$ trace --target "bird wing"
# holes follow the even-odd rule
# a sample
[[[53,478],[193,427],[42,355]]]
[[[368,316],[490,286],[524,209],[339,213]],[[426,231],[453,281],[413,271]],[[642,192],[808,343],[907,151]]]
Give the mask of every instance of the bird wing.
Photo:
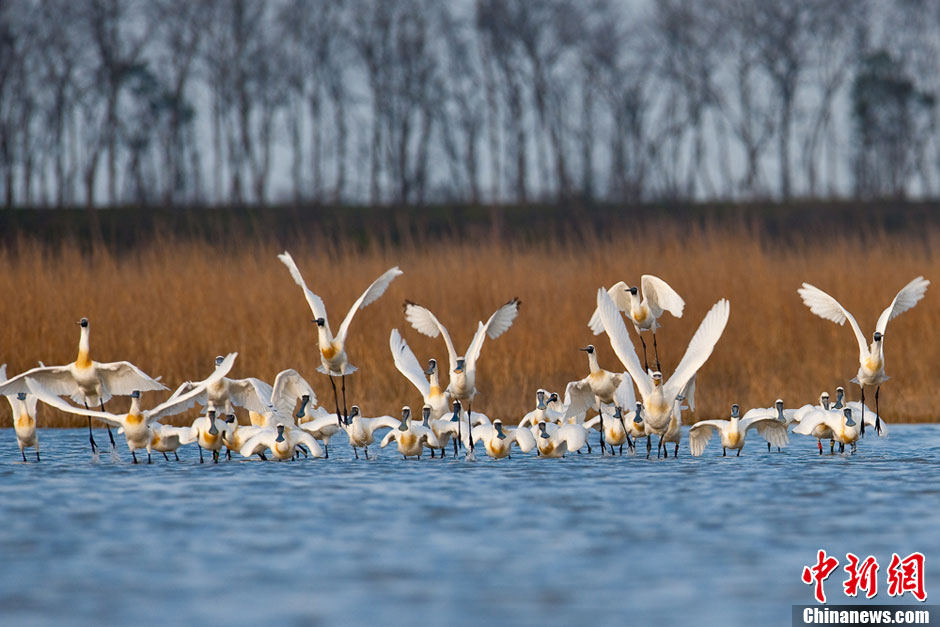
[[[695,411],[695,400],[694,402],[697,372],[688,382],[682,392],[689,410],[693,412]]]
[[[490,437],[491,433],[494,429],[491,424],[483,424],[472,428],[471,433],[472,441],[475,443]]]
[[[325,306],[321,298],[312,292],[307,286],[298,268],[289,252],[285,251],[284,253],[278,255],[278,259],[282,261],[289,271],[296,284],[302,288],[309,306],[313,314],[317,318],[321,318],[328,320]]]
[[[767,418],[776,418],[777,413],[775,408],[751,408],[742,417],[742,422],[750,419]]]
[[[685,304],[684,300],[676,293],[674,289],[661,279],[652,275],[642,275],[641,280],[642,293],[654,316],[658,318],[662,315],[663,311],[667,311],[677,318],[681,318]]]
[[[276,376],[270,398],[271,404],[280,412],[292,415],[297,399],[305,395],[309,396],[309,407],[315,407],[317,403],[317,397],[311,385],[294,369],[285,369]]]
[[[89,416],[100,420],[112,426],[119,427],[123,427],[123,420],[124,416],[102,411],[76,407],[66,402],[57,396],[45,389],[40,382],[35,379],[29,378],[27,384],[31,393],[44,403],[61,411],[84,416]]]
[[[258,413],[274,412],[276,408],[272,405],[270,400],[273,395],[273,390],[270,385],[256,378],[250,377],[243,379],[230,379],[228,388],[232,402],[249,410]]]
[[[620,384],[614,392],[614,399],[616,404],[623,409],[626,408],[634,407],[636,402],[636,397],[634,389],[634,384],[632,378],[627,373],[623,373],[627,376],[623,376]]]
[[[174,396],[150,410],[143,412],[149,424],[163,417],[180,413],[191,408],[200,401],[206,387],[222,379],[231,370],[238,353],[229,353],[221,364],[216,367],[214,371],[209,377],[193,387],[187,392]]]
[[[665,384],[663,392],[669,403],[684,390],[687,384],[707,360],[711,354],[715,345],[720,338],[727,323],[730,312],[730,305],[727,299],[720,299],[706,315],[690,342],[686,351],[673,374]]]
[[[191,390],[197,385],[191,381],[185,381],[171,394],[170,399],[174,398]]]
[[[396,430],[393,429],[386,434],[382,440],[380,444],[380,448],[385,448],[392,440],[396,438]]]
[[[330,414],[320,416],[314,419],[299,425],[300,428],[310,433],[316,433],[326,427],[337,426],[337,416],[333,413],[328,413]]]
[[[566,388],[564,399],[566,409],[564,415],[565,419],[584,413],[589,409],[594,406],[596,400],[589,383],[589,380],[586,378],[581,380],[569,382]]]
[[[888,322],[904,312],[912,308],[923,298],[930,281],[923,278],[923,276],[918,276],[901,289],[892,301],[891,305],[882,312],[877,322],[876,331],[884,334]]]
[[[71,396],[77,403],[82,401],[81,393],[71,373],[70,368],[67,366],[37,367],[22,373],[4,382],[0,387],[0,395],[14,395],[21,392],[26,393],[31,392],[27,382],[27,377],[39,383],[48,394],[58,396]]]
[[[620,281],[607,290],[617,309],[622,312],[628,310],[630,306],[630,300],[628,296],[628,287],[625,282]],[[604,327],[600,315],[600,308],[596,307],[589,321],[588,326],[596,336],[604,331]]]
[[[425,399],[430,393],[430,385],[417,359],[405,340],[401,336],[397,329],[393,329],[390,334],[389,345],[396,368],[415,386]]]
[[[401,421],[391,416],[380,416],[382,417],[368,418],[361,418],[368,430],[374,433],[376,430],[384,428],[395,429],[401,424]]]
[[[298,428],[290,429],[289,436],[291,440],[295,445],[302,444],[309,448],[311,455],[315,458],[323,457],[323,451],[318,441],[310,434]]]
[[[609,337],[612,348],[634,381],[642,397],[646,397],[652,392],[652,383],[649,376],[640,363],[626,327],[618,309],[606,290],[599,288],[597,294],[597,306],[600,312],[603,327]]]
[[[779,421],[775,416],[769,418],[765,417],[754,419],[748,422],[747,418],[742,419],[742,423],[746,423],[745,430],[755,428],[760,436],[772,446],[783,447],[789,444],[786,424]]]
[[[239,454],[244,457],[249,457],[253,454],[255,449],[260,445],[270,448],[270,442],[272,434],[269,429],[264,429],[246,439],[239,450]]]
[[[522,452],[528,452],[536,447],[536,441],[531,431],[526,428],[517,428],[509,431],[509,435],[514,438],[516,443]]]
[[[519,309],[521,302],[518,298],[514,298],[503,305],[494,312],[488,320],[486,324],[486,333],[491,339],[495,339],[510,328],[518,314]]]
[[[691,427],[689,433],[689,440],[690,450],[693,456],[700,456],[703,452],[712,435],[728,424],[726,420],[704,420],[698,422]]]
[[[369,305],[380,297],[385,292],[392,280],[403,273],[397,266],[388,270],[384,273],[371,284],[353,304],[347,314],[340,326],[336,339],[341,343],[345,342],[350,324],[358,310]]]
[[[858,342],[860,353],[860,359],[864,359],[868,354],[868,349],[865,338],[861,331],[855,318],[833,297],[812,285],[804,282],[798,292],[802,298],[804,303],[813,313],[822,318],[835,322],[841,326],[848,320],[852,328]]]
[[[96,363],[95,367],[99,377],[105,389],[112,395],[122,396],[130,394],[134,391],[140,391],[167,390],[167,387],[152,378],[130,362],[123,361],[107,363]]]
[[[556,437],[560,440],[564,440],[567,444],[567,450],[573,452],[578,450],[585,446],[587,439],[587,432],[583,426],[575,424],[567,424],[559,427],[556,433]]]
[[[478,358],[482,348],[483,343],[487,336],[486,331],[486,327],[482,322],[478,322],[478,327],[475,333],[465,356],[466,362],[464,367],[468,370],[474,370],[476,359]]]
[[[448,351],[450,367],[450,371],[456,368],[458,356],[456,352],[451,338],[447,330],[431,312],[426,308],[406,300],[405,309],[406,318],[415,330],[431,338],[435,338],[442,334]]]
[[[797,426],[793,429],[793,433],[804,435],[811,435],[815,428],[819,425],[827,422],[828,412],[815,408],[802,416]]]

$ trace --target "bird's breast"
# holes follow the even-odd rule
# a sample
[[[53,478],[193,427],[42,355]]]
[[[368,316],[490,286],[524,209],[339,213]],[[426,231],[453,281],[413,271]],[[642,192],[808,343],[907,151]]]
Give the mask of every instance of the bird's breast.
[[[35,421],[28,413],[24,413],[19,416],[16,420],[15,427],[18,429],[27,429],[32,427],[35,425]]]

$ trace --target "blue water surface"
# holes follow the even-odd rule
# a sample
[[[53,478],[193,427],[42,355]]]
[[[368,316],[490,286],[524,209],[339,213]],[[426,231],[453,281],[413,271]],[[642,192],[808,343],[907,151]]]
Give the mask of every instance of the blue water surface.
[[[799,577],[821,547],[840,559],[840,569],[825,583],[830,602],[849,603],[841,589],[846,552],[879,558],[881,594],[873,601],[887,603],[884,574],[892,554],[926,553],[928,601],[940,594],[940,472],[940,425],[892,425],[889,437],[865,437],[855,456],[818,456],[814,440],[792,435],[790,448],[769,454],[759,438],[750,439],[741,457],[723,457],[714,439],[701,458],[689,457],[685,436],[678,460],[584,455],[551,460],[518,454],[507,460],[403,460],[389,447],[372,460],[353,460],[351,450],[335,437],[330,458],[283,463],[241,460],[200,465],[195,447],[180,449],[180,463],[155,456],[153,465],[132,465],[123,440],[118,443],[123,462],[92,463],[83,430],[41,430],[42,463],[22,463],[12,430],[0,430],[0,620],[5,624],[169,624],[173,623],[398,624],[464,624],[486,622],[522,624],[790,624],[790,605],[812,603],[812,590]]]

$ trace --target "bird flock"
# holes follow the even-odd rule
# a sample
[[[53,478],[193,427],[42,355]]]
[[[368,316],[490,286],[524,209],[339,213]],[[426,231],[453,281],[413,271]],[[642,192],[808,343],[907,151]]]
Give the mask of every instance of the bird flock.
[[[638,287],[621,282],[596,291],[596,308],[587,325],[595,335],[606,334],[624,371],[601,369],[594,345],[585,346],[589,372],[584,378],[568,383],[562,396],[546,389],[535,390],[535,406],[512,427],[473,409],[477,371],[483,343],[508,331],[520,311],[520,301],[514,297],[478,325],[468,348],[459,354],[446,327],[428,308],[406,300],[403,315],[415,331],[432,338],[442,337],[447,351],[447,386],[443,386],[438,360],[431,357],[423,367],[398,329],[390,330],[389,347],[395,367],[421,394],[420,416],[404,405],[399,416],[363,417],[358,405],[346,403],[346,377],[356,373],[345,347],[356,312],[379,299],[402,270],[394,266],[375,280],[351,306],[334,336],[323,300],[310,289],[288,251],[277,256],[302,291],[316,326],[321,364],[317,371],[329,377],[333,393],[333,411],[320,405],[312,387],[295,369],[282,370],[271,385],[257,378],[229,379],[237,352],[215,358],[213,371],[203,380],[183,382],[165,401],[147,410],[141,407],[141,392],[170,389],[128,361],[102,363],[90,359],[90,321],[81,318],[77,360],[64,366],[39,366],[7,380],[5,365],[0,366],[0,393],[9,399],[17,441],[24,463],[27,448],[35,448],[35,461],[40,461],[36,416],[39,401],[61,411],[87,417],[89,445],[95,462],[101,453],[92,429],[92,420],[106,424],[112,459],[119,460],[112,428],[123,434],[134,463],[138,463],[137,452],[146,450],[148,464],[154,452],[179,460],[178,447],[196,443],[201,462],[237,455],[264,460],[295,460],[303,457],[328,458],[331,439],[343,431],[356,457],[375,458],[369,451],[382,431],[381,449],[393,444],[404,458],[460,456],[473,459],[479,447],[492,458],[510,458],[514,450],[547,458],[593,452],[589,435],[596,431],[600,455],[634,454],[640,440],[645,439],[646,457],[651,457],[654,435],[657,440],[657,457],[679,456],[683,410],[694,411],[695,378],[710,356],[730,318],[730,303],[722,298],[707,312],[672,374],[664,375],[659,358],[657,335],[664,313],[681,318],[686,302],[663,279],[643,274]],[[688,429],[689,453],[701,457],[711,437],[718,433],[724,457],[730,448],[739,456],[752,429],[766,442],[768,451],[789,445],[789,432],[816,438],[820,455],[826,439],[831,452],[854,452],[867,424],[882,436],[887,430],[880,413],[880,387],[886,380],[884,344],[887,322],[918,304],[930,282],[919,276],[903,287],[878,319],[870,345],[853,316],[829,294],[805,282],[797,292],[813,314],[841,325],[848,321],[859,345],[859,370],[851,382],[859,387],[861,400],[849,402],[842,386],[833,404],[825,391],[816,403],[787,408],[781,398],[768,408],[752,408],[742,415],[738,404],[732,405],[729,418],[697,421]],[[177,427],[159,422],[198,405],[205,409],[189,426]],[[105,405],[113,396],[130,396],[128,412],[110,413]],[[625,322],[631,322],[642,346],[642,363]],[[875,410],[865,405],[865,388],[875,390]],[[653,366],[644,334],[648,331],[652,337]],[[248,425],[239,422],[238,411],[247,412]]]

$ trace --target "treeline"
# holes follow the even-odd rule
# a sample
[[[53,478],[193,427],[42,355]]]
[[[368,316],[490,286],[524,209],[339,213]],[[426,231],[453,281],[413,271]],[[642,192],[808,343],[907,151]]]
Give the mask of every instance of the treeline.
[[[610,203],[655,201],[937,197],[940,193],[940,122],[935,96],[940,85],[940,3],[928,0],[653,0],[648,2],[607,0],[278,0],[0,0],[0,202],[8,207],[310,203],[320,204],[535,203],[580,200]]]

